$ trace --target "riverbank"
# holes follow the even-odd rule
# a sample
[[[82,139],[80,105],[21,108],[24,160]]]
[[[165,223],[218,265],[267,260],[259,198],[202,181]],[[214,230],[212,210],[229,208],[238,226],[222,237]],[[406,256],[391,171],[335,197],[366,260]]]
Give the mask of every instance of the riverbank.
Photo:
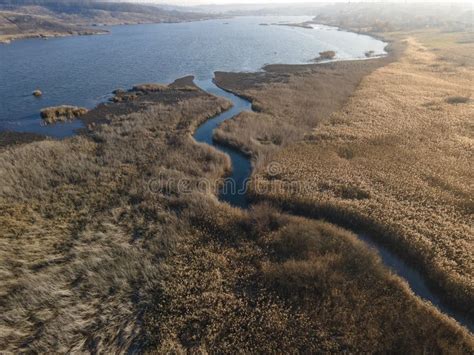
[[[0,321],[0,350],[7,351],[65,352],[70,351],[116,351],[145,346],[146,341],[141,338],[144,330],[138,324],[143,322],[143,317],[162,316],[160,312],[149,316],[150,307],[162,307],[158,296],[161,289],[169,296],[180,287],[165,285],[174,266],[167,263],[198,237],[198,230],[189,222],[190,204],[215,204],[216,186],[209,186],[209,191],[196,191],[195,185],[200,177],[214,181],[229,169],[227,158],[204,145],[197,145],[190,136],[198,124],[228,108],[230,103],[199,90],[192,91],[178,81],[161,92],[145,92],[125,110],[124,103],[112,103],[89,112],[90,119],[99,113],[108,119],[106,124],[92,123],[85,134],[59,141],[49,140],[13,146],[0,150],[0,173],[2,184],[0,191],[0,273],[1,310]],[[177,179],[188,180],[194,193],[184,194],[172,184]]]
[[[381,242],[389,245],[409,262],[416,265],[449,302],[472,316],[473,295],[472,282],[472,231],[468,222],[471,211],[469,195],[472,172],[468,163],[470,132],[466,127],[473,112],[469,86],[472,81],[472,67],[464,54],[473,45],[463,39],[464,33],[441,33],[431,30],[407,34],[399,33],[384,35],[400,43],[408,36],[407,48],[397,61],[380,68],[365,77],[350,99],[336,111],[324,112],[321,119],[310,129],[296,136],[301,142],[294,144],[284,141],[283,148],[267,143],[266,132],[278,132],[280,127],[286,127],[284,137],[301,125],[301,118],[316,117],[320,105],[302,110],[303,105],[313,101],[314,90],[297,90],[297,82],[301,86],[304,80],[296,76],[282,84],[262,83],[262,74],[231,74],[241,78],[245,85],[233,85],[220,79],[223,87],[252,99],[263,114],[243,115],[221,127],[215,137],[253,155],[257,166],[252,183],[253,196],[258,200],[271,201],[294,212],[311,210],[311,217],[322,218],[356,229],[369,231]],[[276,173],[268,173],[268,166],[279,168]],[[421,40],[432,47],[420,45]],[[295,184],[302,188],[294,191]]]

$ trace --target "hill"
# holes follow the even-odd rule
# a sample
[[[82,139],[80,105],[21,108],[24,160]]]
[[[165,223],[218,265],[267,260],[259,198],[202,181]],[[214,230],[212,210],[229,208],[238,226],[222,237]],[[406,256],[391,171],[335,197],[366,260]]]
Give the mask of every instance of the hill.
[[[37,0],[14,1],[10,0],[0,0],[0,42],[8,42],[15,39],[37,37],[46,37],[103,33],[107,31],[88,27],[93,26],[150,23],[168,23],[194,21],[213,18],[214,15],[163,9],[159,7],[135,4],[86,1],[59,1]]]

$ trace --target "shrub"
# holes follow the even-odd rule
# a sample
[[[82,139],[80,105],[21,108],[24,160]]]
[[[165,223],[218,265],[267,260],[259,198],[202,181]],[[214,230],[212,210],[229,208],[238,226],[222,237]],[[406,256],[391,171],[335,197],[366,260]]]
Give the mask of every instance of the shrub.
[[[319,57],[314,60],[317,61],[326,60],[330,60],[336,57],[336,52],[331,50],[327,50],[329,51],[324,51],[319,53]]]
[[[164,91],[168,89],[168,87],[167,85],[152,83],[143,83],[145,84],[140,84],[133,86],[133,91],[153,92],[160,92]]]
[[[446,100],[445,101],[450,104],[460,104],[467,103],[471,100],[470,99],[469,97],[459,96],[453,96],[446,98]]]

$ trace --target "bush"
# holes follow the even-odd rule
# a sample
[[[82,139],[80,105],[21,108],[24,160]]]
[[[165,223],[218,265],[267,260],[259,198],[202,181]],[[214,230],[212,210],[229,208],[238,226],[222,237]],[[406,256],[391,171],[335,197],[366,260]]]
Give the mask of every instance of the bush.
[[[469,97],[459,96],[450,96],[452,97],[448,97],[445,101],[450,104],[460,104],[467,103],[471,100],[470,99]]]
[[[144,84],[140,84],[133,86],[133,91],[153,92],[160,92],[164,91],[168,89],[168,87],[167,85],[152,83],[146,83]]]
[[[336,52],[331,50],[327,50],[329,51],[324,51],[319,53],[319,58],[318,56],[317,60],[330,60],[336,57]]]

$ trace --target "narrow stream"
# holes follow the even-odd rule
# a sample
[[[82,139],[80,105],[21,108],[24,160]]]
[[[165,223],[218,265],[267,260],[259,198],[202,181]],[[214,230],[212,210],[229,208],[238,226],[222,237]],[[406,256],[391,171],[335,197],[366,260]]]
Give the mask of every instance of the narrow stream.
[[[244,111],[252,111],[250,102],[231,93],[225,91],[218,87],[210,80],[208,81],[195,81],[200,88],[216,96],[224,97],[234,103],[232,108],[208,120],[197,129],[194,135],[196,141],[208,144],[229,155],[232,163],[232,174],[226,181],[224,188],[220,192],[220,200],[228,203],[233,206],[246,209],[249,203],[245,190],[246,184],[252,173],[252,166],[249,158],[238,150],[219,144],[213,140],[213,131],[224,121],[230,119]]]
[[[238,150],[219,144],[213,140],[213,131],[223,122],[236,116],[243,111],[252,111],[250,102],[231,93],[225,91],[216,86],[212,81],[195,81],[198,86],[209,93],[229,99],[233,104],[232,108],[208,120],[197,129],[194,135],[196,141],[208,144],[229,155],[232,163],[232,173],[228,180],[233,183],[231,187],[226,183],[226,188],[222,190],[219,197],[221,201],[226,202],[235,207],[247,209],[249,205],[248,198],[244,192],[246,184],[252,173],[252,166],[249,158]],[[459,323],[465,327],[472,333],[474,333],[474,324],[473,320],[468,318],[465,314],[450,307],[437,295],[429,288],[427,281],[421,273],[407,263],[397,255],[379,243],[374,238],[362,233],[356,233],[358,237],[370,247],[376,250],[380,256],[384,264],[388,267],[396,274],[407,282],[414,293],[419,297],[430,302],[435,306],[443,313],[453,318]]]

